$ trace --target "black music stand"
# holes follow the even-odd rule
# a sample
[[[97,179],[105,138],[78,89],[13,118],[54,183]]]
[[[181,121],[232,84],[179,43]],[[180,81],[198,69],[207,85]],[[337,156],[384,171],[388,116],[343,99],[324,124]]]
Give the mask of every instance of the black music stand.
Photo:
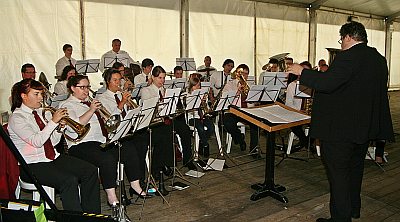
[[[111,139],[107,143],[102,145],[103,148],[111,144],[115,145],[118,149],[118,163],[119,171],[118,169],[119,176],[118,174],[117,184],[120,185],[119,194],[119,199],[120,203],[117,217],[115,219],[116,221],[125,222],[129,222],[131,221],[126,213],[126,208],[131,202],[127,197],[125,188],[124,177],[124,165],[121,161],[121,155],[122,143],[125,137],[126,138],[128,133],[139,117],[138,114],[140,112],[140,108],[136,108],[136,109],[128,111],[124,119],[120,123],[118,127],[112,134]]]
[[[107,56],[104,57],[104,61],[103,62],[104,68],[112,68],[113,64],[116,62],[122,63],[124,66],[125,67],[129,67],[130,63],[130,57],[125,54],[116,54],[115,57]]]
[[[133,90],[131,94],[131,97],[136,100],[137,104],[139,102],[141,90],[145,87],[147,87],[148,83],[146,82],[144,83],[136,84],[134,89]]]
[[[301,112],[277,102],[273,103],[275,104],[265,106],[250,108],[245,110],[235,107],[231,107],[230,112],[258,126],[267,132],[267,138],[265,178],[263,183],[254,184],[250,187],[257,191],[249,198],[254,201],[269,196],[286,204],[288,203],[288,198],[281,193],[287,189],[280,185],[275,184],[274,180],[275,144],[275,132],[277,131],[295,126],[306,124],[310,122],[310,117],[301,113]],[[257,112],[259,109],[263,109],[265,114],[261,117],[250,110],[254,108]],[[284,117],[289,115],[291,118]]]
[[[194,59],[195,58],[176,58],[176,64],[177,66],[181,66],[182,67],[184,71],[196,71],[196,65]]]
[[[266,85],[269,87],[274,86],[279,86],[282,88],[286,88],[287,86],[287,74],[284,72],[263,72],[260,77],[261,81],[261,83],[259,84]]]
[[[176,134],[174,120],[176,116],[177,112],[177,106],[181,91],[181,88],[176,88],[174,89],[168,89],[166,90],[165,97],[163,101],[161,106],[161,110],[159,112],[159,117],[169,118],[170,117],[172,118],[173,146],[174,164],[174,168],[171,187],[174,187],[174,182],[176,177],[177,177],[193,185],[199,186],[198,185],[184,178],[181,172],[178,170],[176,162],[175,153],[175,147],[176,143],[175,140]]]
[[[88,73],[97,73],[99,68],[100,60],[101,59],[90,59],[86,60],[78,60],[76,63],[75,68],[77,72],[77,73],[85,75]]]
[[[186,78],[174,78],[176,79],[166,80],[164,84],[164,88],[169,89],[173,89],[178,88],[185,89],[187,80]]]

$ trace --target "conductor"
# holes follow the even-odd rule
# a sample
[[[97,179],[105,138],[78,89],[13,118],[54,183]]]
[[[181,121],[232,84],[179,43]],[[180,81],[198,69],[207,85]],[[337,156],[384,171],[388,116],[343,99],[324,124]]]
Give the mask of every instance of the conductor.
[[[323,73],[313,70],[307,70],[297,64],[289,66],[288,72],[301,75],[300,79],[301,83],[316,90],[313,108],[311,126],[311,136],[321,140],[321,153],[326,169],[330,186],[330,219],[318,218],[316,222],[333,221],[347,222],[360,217],[361,200],[360,195],[365,158],[370,140],[383,139],[394,141],[394,137],[387,92],[388,71],[386,59],[374,48],[368,46],[367,34],[364,26],[360,23],[352,21],[343,25],[340,30],[340,41],[342,51],[338,53],[328,71]]]

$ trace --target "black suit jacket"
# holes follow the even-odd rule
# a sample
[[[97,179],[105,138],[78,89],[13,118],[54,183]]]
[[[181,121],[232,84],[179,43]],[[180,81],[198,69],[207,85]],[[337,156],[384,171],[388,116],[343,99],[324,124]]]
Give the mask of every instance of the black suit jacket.
[[[375,48],[369,47],[364,42],[353,46],[349,49],[341,52],[337,54],[333,62],[326,73],[321,73],[317,71],[303,69],[300,82],[305,85],[315,89],[316,93],[313,103],[311,125],[311,136],[322,140],[364,143],[369,140],[382,139],[393,141],[394,137],[389,105],[387,91],[388,70],[386,60]]]

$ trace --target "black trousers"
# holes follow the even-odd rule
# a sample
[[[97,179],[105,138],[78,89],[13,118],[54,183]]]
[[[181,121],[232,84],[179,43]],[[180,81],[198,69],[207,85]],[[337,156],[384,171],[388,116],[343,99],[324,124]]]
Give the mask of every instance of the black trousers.
[[[365,154],[366,155],[368,147],[368,142],[361,144],[356,144],[348,142],[339,142],[321,141],[321,153],[327,172],[330,188],[330,211],[332,219],[336,222],[351,222],[351,213],[359,212],[361,207],[361,199],[360,194],[363,175]]]
[[[94,165],[99,168],[100,176],[102,183],[104,189],[114,188],[116,187],[117,173],[117,162],[112,150],[110,149],[105,149],[101,147],[100,148],[101,142],[90,141],[69,147],[69,153],[70,155],[86,161]]]
[[[161,122],[161,124],[151,127],[152,131],[151,140],[153,148],[152,159],[152,171],[153,175],[160,172],[161,168],[165,166],[173,166],[174,162],[174,157],[175,159],[172,143],[172,125],[167,125]]]
[[[200,141],[200,145],[201,147],[208,146],[208,141],[211,135],[214,133],[215,129],[213,122],[210,119],[206,118],[202,120],[195,118],[189,120],[189,125],[194,126],[195,126],[196,129],[198,133]],[[206,126],[206,130],[205,128]]]
[[[303,130],[302,125],[293,127],[290,128],[295,135],[299,138],[300,144],[305,146],[306,145],[308,144],[308,139]]]
[[[87,162],[74,157],[64,155],[60,155],[58,158],[50,162],[44,162],[29,164],[29,167],[38,180],[40,184],[57,189],[60,193],[64,210],[80,211],[92,213],[101,213],[100,201],[99,186],[97,168],[91,164]],[[23,181],[27,182],[31,182],[24,170],[20,167],[20,176]],[[80,193],[81,201],[79,198],[79,194],[78,185],[80,185]]]
[[[258,133],[258,126],[255,125],[233,114],[229,113],[225,113],[223,117],[224,128],[225,128],[228,133],[230,133],[235,144],[240,144],[244,142],[243,139],[241,132],[237,126],[237,123],[240,122],[247,124],[250,126],[250,150],[254,148],[258,145],[258,138],[259,140]]]
[[[376,148],[375,152],[375,156],[378,157],[383,157],[384,153],[384,149],[386,142],[385,140],[376,140],[375,143]]]
[[[183,163],[184,165],[188,163],[190,160],[192,156],[191,141],[191,134],[189,126],[186,123],[184,116],[181,116],[174,119],[174,129],[177,135],[178,134],[180,136],[182,145],[183,157]]]

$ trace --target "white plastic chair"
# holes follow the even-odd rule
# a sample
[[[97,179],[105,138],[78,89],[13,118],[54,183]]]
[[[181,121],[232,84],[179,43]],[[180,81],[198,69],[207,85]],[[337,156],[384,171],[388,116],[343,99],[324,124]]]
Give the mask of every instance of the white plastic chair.
[[[293,142],[295,135],[293,132],[290,132],[288,140],[287,152],[285,152],[289,155],[291,153],[291,149],[293,144]],[[320,156],[320,146],[316,146],[317,155]],[[309,132],[309,127],[306,127],[305,130],[305,135],[307,136]]]
[[[232,142],[232,138],[231,133],[230,135],[227,131],[226,135],[226,139],[227,151],[226,151],[229,155],[231,148]],[[240,128],[241,133],[245,135],[245,124],[241,123],[243,122],[238,122],[237,124],[238,128]]]
[[[40,201],[40,194],[34,184],[25,182],[21,180],[21,178],[20,177],[15,191],[16,198],[19,199],[20,197],[21,189],[32,191],[33,195],[33,200],[36,201]],[[46,186],[43,186],[43,187],[47,194],[54,203],[55,197],[55,193],[54,188]],[[47,204],[46,207],[47,209]]]

